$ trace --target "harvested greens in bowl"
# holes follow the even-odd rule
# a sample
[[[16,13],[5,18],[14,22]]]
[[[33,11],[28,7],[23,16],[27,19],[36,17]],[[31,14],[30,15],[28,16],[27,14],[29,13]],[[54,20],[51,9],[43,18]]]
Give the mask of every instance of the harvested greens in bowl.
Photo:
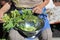
[[[11,13],[7,14],[6,13],[3,17],[3,21],[5,21],[3,24],[3,26],[4,30],[8,31],[12,28],[16,28],[22,31],[25,35],[30,34],[28,36],[36,35],[35,34],[36,31],[41,29],[42,27],[43,29],[44,23],[44,22],[42,18],[38,18],[40,17],[34,15],[32,11],[33,10],[27,9],[23,9],[19,11],[17,10],[11,11]]]

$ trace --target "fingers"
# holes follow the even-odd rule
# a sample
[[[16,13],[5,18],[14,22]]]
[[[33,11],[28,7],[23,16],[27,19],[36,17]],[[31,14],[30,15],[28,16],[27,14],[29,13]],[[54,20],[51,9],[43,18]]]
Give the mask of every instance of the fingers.
[[[1,19],[0,19],[1,22],[3,20]]]
[[[0,18],[0,23],[3,23],[4,22],[1,16]]]
[[[38,8],[33,8],[32,12],[35,12],[37,9]]]
[[[0,21],[0,23],[3,23],[4,22],[1,18]]]
[[[33,10],[33,12],[38,14],[42,13],[42,9],[38,8],[40,7],[35,7]]]
[[[2,17],[0,17],[0,20],[2,20]]]
[[[41,12],[41,10],[36,10],[36,12],[34,12],[40,14]]]
[[[0,16],[0,20],[1,19],[4,17]]]

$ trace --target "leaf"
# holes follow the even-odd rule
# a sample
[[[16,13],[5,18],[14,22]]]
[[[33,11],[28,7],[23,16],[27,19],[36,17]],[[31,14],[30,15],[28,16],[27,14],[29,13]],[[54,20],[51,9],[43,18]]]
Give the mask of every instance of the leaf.
[[[9,21],[9,23],[5,25],[4,26],[3,28],[7,31],[8,31],[12,28],[14,27],[13,22],[11,21]]]

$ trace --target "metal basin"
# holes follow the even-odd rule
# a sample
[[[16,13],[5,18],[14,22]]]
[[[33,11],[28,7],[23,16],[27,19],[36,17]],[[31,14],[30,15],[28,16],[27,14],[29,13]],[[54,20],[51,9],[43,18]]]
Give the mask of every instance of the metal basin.
[[[39,19],[35,21],[37,22],[35,23],[32,21],[26,20],[22,22],[19,22],[17,28],[18,26],[18,29],[24,33],[24,35],[28,36],[26,37],[31,37],[37,34],[36,33],[36,32],[41,29],[43,28],[44,24],[44,23],[43,19]]]

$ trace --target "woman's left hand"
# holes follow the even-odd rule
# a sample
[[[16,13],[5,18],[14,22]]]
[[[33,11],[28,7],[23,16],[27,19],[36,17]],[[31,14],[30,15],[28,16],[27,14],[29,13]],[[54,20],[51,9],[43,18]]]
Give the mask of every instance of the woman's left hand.
[[[42,8],[39,6],[35,6],[37,7],[33,8],[33,12],[39,14],[43,13],[42,12]]]

